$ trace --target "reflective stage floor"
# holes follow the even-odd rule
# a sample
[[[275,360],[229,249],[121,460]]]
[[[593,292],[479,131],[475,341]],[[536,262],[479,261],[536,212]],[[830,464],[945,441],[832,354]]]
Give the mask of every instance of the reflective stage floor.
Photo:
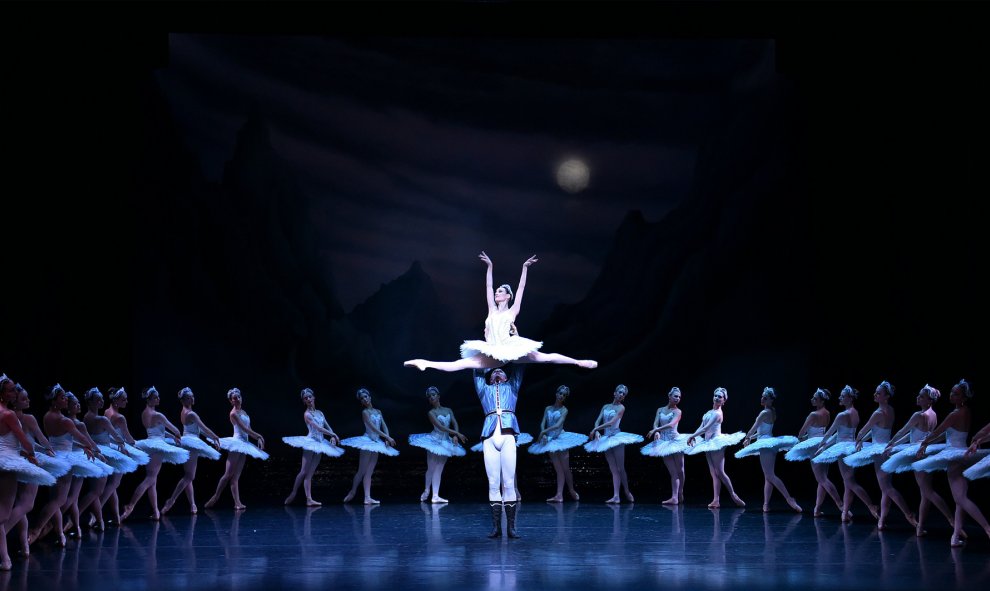
[[[696,504],[674,509],[651,503],[611,506],[598,502],[554,504],[528,500],[520,503],[518,526],[522,539],[492,541],[485,537],[491,526],[488,504],[459,502],[446,505],[391,503],[375,506],[330,504],[314,509],[256,504],[238,514],[228,508],[203,511],[197,516],[173,514],[158,522],[136,518],[102,533],[85,530],[81,540],[70,539],[66,548],[39,541],[28,558],[15,557],[13,571],[0,574],[0,589],[32,590],[281,589],[618,589],[829,589],[980,589],[990,585],[990,542],[970,523],[970,543],[962,549],[949,549],[949,528],[932,517],[927,538],[916,538],[907,523],[895,522],[888,531],[878,532],[866,513],[851,524],[841,524],[835,515],[818,519],[785,511],[785,505],[766,515],[757,507],[710,510]]]

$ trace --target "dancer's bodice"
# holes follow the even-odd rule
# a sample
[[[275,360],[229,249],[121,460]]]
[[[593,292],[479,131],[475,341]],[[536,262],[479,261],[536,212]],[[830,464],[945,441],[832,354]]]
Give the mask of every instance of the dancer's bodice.
[[[930,432],[921,430],[916,428],[912,428],[910,434],[910,443],[921,443],[924,439]]]
[[[511,314],[507,312],[490,312],[485,322],[485,338],[487,342],[495,344],[502,344],[508,341],[511,336],[511,326],[513,322],[513,318]]]
[[[380,410],[374,409],[369,412],[369,421],[375,428],[380,430],[382,421],[382,416]],[[381,440],[380,436],[370,427],[367,427],[365,435],[373,440],[377,441]]]
[[[249,442],[249,437],[247,431],[236,422],[233,423],[234,437],[244,442]],[[250,428],[250,416],[242,409],[237,411],[237,415],[246,428]]]
[[[837,441],[842,442],[852,442],[856,440],[856,428],[851,426],[843,426],[841,425],[837,427]]]
[[[963,448],[967,447],[967,443],[968,432],[957,430],[951,427],[946,429],[946,440],[949,447],[954,448]]]
[[[871,441],[874,443],[886,443],[890,441],[891,437],[891,428],[884,428],[874,425],[871,429]]]
[[[711,421],[703,434],[705,441],[721,434],[721,429],[722,415],[717,411],[713,409],[706,412],[703,416],[703,422]]]
[[[602,414],[603,422],[608,422],[614,419],[619,412],[613,408],[606,408]],[[608,436],[614,435],[620,431],[620,425],[621,419],[620,419],[605,429],[603,435]]]
[[[827,429],[823,426],[814,426],[808,428],[806,433],[808,437],[823,437]]]
[[[771,437],[773,429],[773,423],[762,422],[758,425],[757,430],[757,439],[762,438]]]

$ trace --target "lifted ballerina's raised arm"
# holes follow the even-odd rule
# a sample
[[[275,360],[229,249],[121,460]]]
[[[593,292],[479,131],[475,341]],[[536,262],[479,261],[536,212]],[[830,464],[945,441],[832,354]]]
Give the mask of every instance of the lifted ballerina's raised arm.
[[[455,361],[433,361],[418,359],[407,360],[403,365],[423,370],[430,368],[451,372],[466,369],[484,369],[501,367],[510,362],[570,364],[591,369],[598,367],[597,360],[579,360],[556,353],[544,353],[539,351],[543,343],[519,336],[515,328],[515,320],[519,313],[529,266],[539,260],[534,256],[524,261],[515,297],[510,286],[506,283],[493,290],[493,263],[486,253],[482,252],[478,258],[487,265],[486,280],[486,297],[488,305],[488,316],[485,322],[485,340],[466,340],[460,347],[462,359]]]

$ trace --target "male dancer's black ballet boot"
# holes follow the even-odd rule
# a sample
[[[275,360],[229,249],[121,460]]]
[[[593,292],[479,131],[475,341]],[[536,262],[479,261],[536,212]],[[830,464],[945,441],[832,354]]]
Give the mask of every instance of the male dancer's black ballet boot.
[[[502,502],[490,502],[493,525],[493,531],[487,536],[490,538],[501,538],[502,534],[501,522],[502,512]]]
[[[519,538],[520,536],[516,533],[515,526],[517,503],[515,502],[506,502],[504,505],[506,515],[507,529],[507,534],[509,538]]]

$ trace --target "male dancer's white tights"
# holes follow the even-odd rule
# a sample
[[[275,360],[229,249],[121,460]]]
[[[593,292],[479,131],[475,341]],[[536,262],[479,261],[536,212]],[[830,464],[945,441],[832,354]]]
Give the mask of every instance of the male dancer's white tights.
[[[490,502],[516,502],[515,482],[516,462],[516,440],[513,434],[503,434],[497,422],[492,436],[484,440],[483,447],[484,460],[488,481]],[[504,499],[502,494],[501,490],[505,491]]]

